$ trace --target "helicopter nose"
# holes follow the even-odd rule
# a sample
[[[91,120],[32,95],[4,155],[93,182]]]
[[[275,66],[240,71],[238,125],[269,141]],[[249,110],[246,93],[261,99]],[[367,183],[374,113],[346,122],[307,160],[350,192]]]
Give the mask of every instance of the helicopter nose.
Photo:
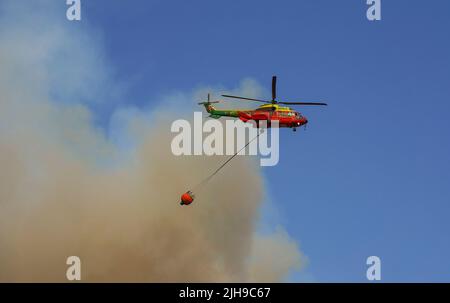
[[[296,126],[301,126],[307,124],[308,122],[308,121],[305,117],[301,117],[301,118],[297,120],[296,124],[298,125]]]

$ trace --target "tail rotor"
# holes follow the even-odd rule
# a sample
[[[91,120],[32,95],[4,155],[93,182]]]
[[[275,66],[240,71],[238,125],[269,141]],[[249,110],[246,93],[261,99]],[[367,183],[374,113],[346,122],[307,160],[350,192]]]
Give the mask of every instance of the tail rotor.
[[[197,104],[199,105],[208,105],[222,102],[220,101],[211,101],[210,93],[208,93],[207,97],[207,101],[205,102],[201,102]]]

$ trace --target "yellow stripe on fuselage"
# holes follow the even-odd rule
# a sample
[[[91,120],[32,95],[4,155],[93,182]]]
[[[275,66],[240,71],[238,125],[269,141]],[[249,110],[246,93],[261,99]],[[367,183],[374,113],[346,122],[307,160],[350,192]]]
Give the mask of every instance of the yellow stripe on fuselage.
[[[288,107],[280,106],[277,104],[265,104],[260,106],[259,105],[258,109],[263,109],[272,110],[274,107],[276,111],[292,111],[292,109]]]

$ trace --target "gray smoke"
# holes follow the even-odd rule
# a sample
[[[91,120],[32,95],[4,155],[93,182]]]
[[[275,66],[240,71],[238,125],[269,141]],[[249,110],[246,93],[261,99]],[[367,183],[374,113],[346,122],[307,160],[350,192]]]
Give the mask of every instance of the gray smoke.
[[[283,281],[289,272],[302,264],[303,258],[297,246],[281,228],[269,235],[258,235],[256,228],[261,202],[264,196],[263,181],[257,162],[247,157],[238,157],[208,184],[190,207],[178,206],[179,196],[224,161],[222,157],[174,157],[170,149],[170,124],[173,117],[182,116],[183,112],[171,111],[144,112],[119,110],[116,115],[126,112],[126,131],[121,135],[137,141],[126,150],[93,124],[94,116],[82,100],[100,98],[107,92],[121,91],[111,81],[110,72],[102,62],[102,52],[96,38],[84,31],[71,29],[62,18],[64,14],[53,1],[38,1],[34,2],[2,1],[0,25],[0,281],[66,281],[66,257],[76,255],[82,260],[82,280],[87,281],[178,281],[182,282],[209,281]]]

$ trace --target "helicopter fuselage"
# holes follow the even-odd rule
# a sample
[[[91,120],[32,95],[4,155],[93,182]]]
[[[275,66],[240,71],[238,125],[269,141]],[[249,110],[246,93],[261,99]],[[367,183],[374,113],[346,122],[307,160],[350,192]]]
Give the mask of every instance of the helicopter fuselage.
[[[270,127],[272,121],[278,121],[280,127],[294,128],[302,126],[308,123],[307,118],[301,115],[299,112],[295,111],[288,107],[280,106],[276,104],[266,104],[261,106],[256,109],[235,109],[231,110],[223,109],[215,109],[212,105],[207,103],[208,104],[204,104],[207,111],[210,115],[210,117],[217,119],[221,117],[233,117],[238,118],[244,122],[255,121],[258,126],[260,121],[267,121],[267,127]]]

